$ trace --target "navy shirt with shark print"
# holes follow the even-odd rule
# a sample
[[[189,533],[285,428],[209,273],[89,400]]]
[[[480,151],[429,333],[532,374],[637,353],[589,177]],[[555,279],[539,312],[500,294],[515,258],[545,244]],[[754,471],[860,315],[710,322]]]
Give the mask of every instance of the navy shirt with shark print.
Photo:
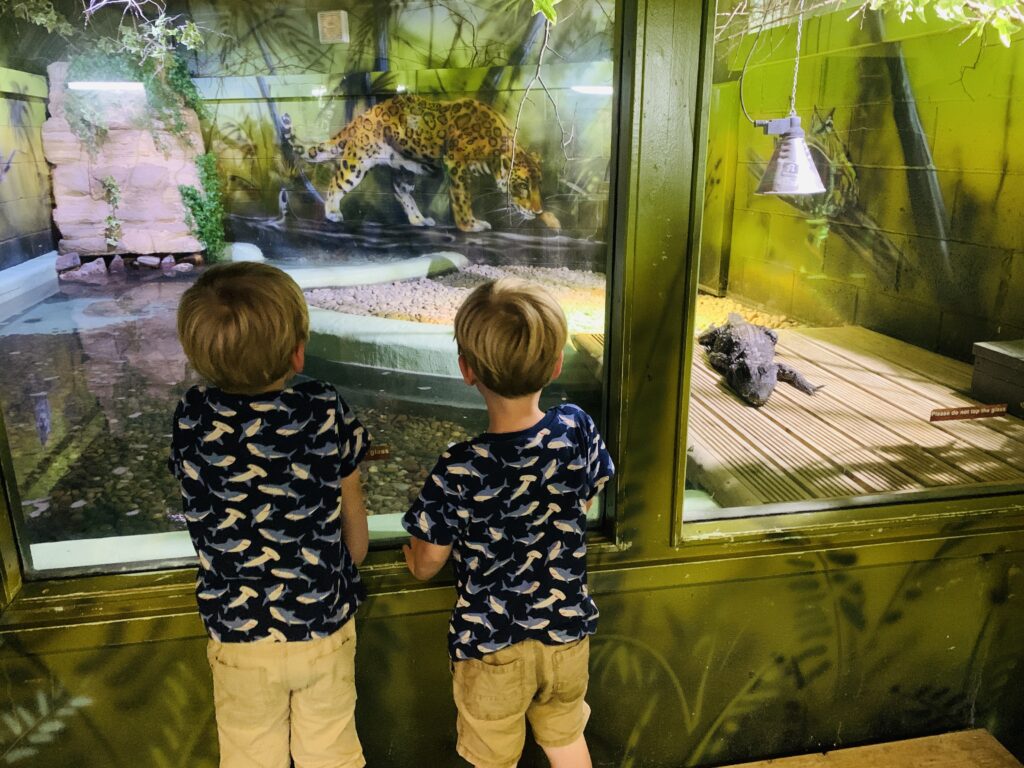
[[[303,641],[328,636],[346,623],[366,596],[359,575],[342,538],[340,481],[355,470],[369,446],[369,436],[331,385],[317,381],[306,381],[279,391],[253,396],[230,394],[213,387],[195,386],[188,390],[174,413],[170,468],[180,482],[186,523],[200,562],[196,589],[199,611],[210,636],[223,642],[249,642],[271,638],[278,641]]]
[[[595,496],[614,471],[612,460],[590,416],[577,406],[566,404],[551,408],[539,423],[524,431],[498,434],[485,433],[469,441],[454,444],[441,456],[415,502],[403,518],[403,526],[412,535],[433,544],[452,547],[457,596],[449,627],[449,654],[454,661],[480,657],[529,638],[548,644],[571,643],[595,632],[598,610],[588,591],[586,563],[586,502]]]

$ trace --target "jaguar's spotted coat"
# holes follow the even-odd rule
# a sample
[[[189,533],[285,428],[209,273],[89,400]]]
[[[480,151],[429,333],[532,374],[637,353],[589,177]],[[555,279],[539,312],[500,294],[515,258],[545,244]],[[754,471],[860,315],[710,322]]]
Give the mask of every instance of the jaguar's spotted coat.
[[[356,187],[371,168],[384,164],[393,170],[393,192],[413,226],[433,226],[435,222],[422,214],[412,195],[415,177],[443,167],[449,176],[451,209],[457,227],[463,231],[475,232],[491,229],[491,224],[474,216],[468,184],[471,175],[492,175],[500,191],[509,191],[513,206],[528,219],[538,216],[545,225],[557,229],[558,220],[543,208],[540,194],[541,170],[537,155],[514,143],[512,130],[503,116],[487,105],[475,100],[433,101],[413,95],[402,95],[384,101],[356,117],[329,141],[306,147],[296,141],[289,115],[282,116],[285,137],[296,153],[309,163],[336,162],[338,167],[325,198],[325,215],[332,221],[343,220],[339,208],[343,198]]]

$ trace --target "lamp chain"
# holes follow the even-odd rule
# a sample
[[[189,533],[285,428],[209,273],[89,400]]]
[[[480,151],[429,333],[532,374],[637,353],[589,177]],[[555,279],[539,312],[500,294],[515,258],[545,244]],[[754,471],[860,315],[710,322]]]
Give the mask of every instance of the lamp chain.
[[[797,90],[797,86],[800,57],[802,30],[802,24],[804,8],[804,0],[800,0],[797,22],[796,41],[796,52],[794,62],[794,72],[790,103],[790,115],[796,115],[795,105]]]

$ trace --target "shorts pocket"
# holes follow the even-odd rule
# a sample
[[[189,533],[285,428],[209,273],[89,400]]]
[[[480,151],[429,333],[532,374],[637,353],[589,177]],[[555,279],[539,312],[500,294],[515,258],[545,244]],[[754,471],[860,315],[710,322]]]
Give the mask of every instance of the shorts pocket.
[[[564,702],[571,702],[584,697],[588,686],[589,676],[589,637],[586,637],[554,652],[552,656],[552,665],[554,677],[553,694],[555,698]]]
[[[453,686],[456,705],[470,716],[480,720],[498,720],[522,714],[526,711],[528,703],[525,691],[524,659],[518,658],[506,663],[489,663],[485,660],[473,659],[456,662],[454,666],[454,681]]]
[[[218,710],[225,709],[248,708],[254,711],[261,711],[269,705],[268,677],[266,669],[235,666],[221,654],[211,649],[208,655],[214,682],[215,700]]]
[[[312,661],[312,667],[314,679],[328,681],[331,685],[343,688],[348,688],[354,691],[355,681],[355,666],[356,640],[355,635],[346,633],[334,647],[329,649],[328,652]]]

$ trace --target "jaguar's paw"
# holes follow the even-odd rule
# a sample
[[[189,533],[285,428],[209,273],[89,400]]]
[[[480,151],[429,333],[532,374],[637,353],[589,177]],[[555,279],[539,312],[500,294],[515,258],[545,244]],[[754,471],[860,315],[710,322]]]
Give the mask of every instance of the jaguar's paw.
[[[339,212],[325,211],[325,218],[332,222],[343,222],[343,215]]]
[[[460,227],[463,231],[470,232],[481,232],[491,230],[492,228],[491,224],[487,221],[472,219],[466,227]]]
[[[430,217],[421,217],[420,219],[409,222],[414,226],[421,227],[433,227],[437,224],[434,219]]]

